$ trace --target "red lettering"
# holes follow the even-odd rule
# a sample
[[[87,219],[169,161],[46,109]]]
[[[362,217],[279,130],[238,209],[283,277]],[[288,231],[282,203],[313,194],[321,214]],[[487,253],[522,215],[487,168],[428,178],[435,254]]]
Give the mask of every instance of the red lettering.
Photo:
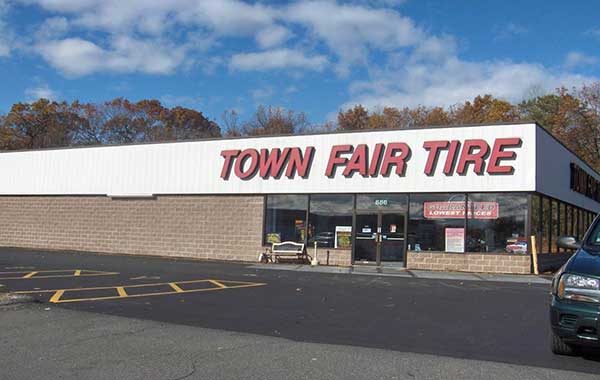
[[[485,165],[485,158],[489,151],[489,145],[484,140],[478,139],[474,139],[470,140],[465,140],[459,161],[457,173],[461,175],[465,174],[468,164],[473,162],[474,166],[474,172],[479,175],[483,174]],[[476,148],[476,152],[472,151]]]
[[[460,141],[456,140],[452,140],[450,143],[450,147],[449,147],[447,156],[443,171],[445,175],[450,176],[451,176],[455,166],[456,162],[457,153],[460,146]]]
[[[225,150],[221,152],[221,156],[225,158],[221,173],[221,178],[226,179],[228,179],[233,159],[234,158],[240,153],[240,150]]]
[[[234,170],[237,177],[241,179],[247,179],[251,177],[255,174],[258,167],[259,161],[259,153],[254,149],[247,149],[242,151],[236,161]],[[249,158],[250,164],[246,170],[244,170],[245,163]]]
[[[355,171],[358,171],[361,176],[367,176],[368,157],[368,147],[364,144],[359,144],[356,148],[347,165],[342,175],[346,177],[351,177]]]
[[[291,148],[289,152],[289,159],[286,172],[286,176],[289,178],[294,178],[294,170],[303,178],[307,176],[314,151],[315,147],[306,147],[306,151],[303,157],[302,152],[299,148]]]
[[[516,152],[512,151],[504,151],[504,148],[513,147],[520,147],[523,141],[519,138],[500,138],[495,140],[488,166],[487,171],[488,174],[511,174],[514,170],[513,166],[506,165],[502,166],[499,165],[501,160],[514,160],[516,157]]]
[[[423,144],[423,148],[429,152],[429,154],[426,162],[425,171],[424,171],[426,175],[430,176],[434,174],[437,164],[440,149],[446,149],[449,143],[448,141],[428,141]]]
[[[290,148],[284,148],[282,155],[280,148],[273,148],[269,154],[269,149],[261,149],[260,153],[259,174],[262,178],[269,178],[269,176],[276,178],[280,176],[284,165],[286,161],[289,154]]]
[[[394,164],[396,167],[396,171],[395,171],[398,176],[403,176],[406,167],[405,162],[410,156],[410,149],[408,145],[404,143],[388,143],[383,160],[381,171],[383,176],[388,176],[391,168]],[[401,153],[396,156],[397,152]]]
[[[344,157],[339,157],[339,154],[344,153],[348,153],[352,152],[352,145],[334,145],[331,150],[329,159],[326,170],[325,175],[329,177],[335,177],[335,171],[336,167],[340,165],[344,165],[347,163],[348,159]]]
[[[376,143],[374,151],[372,156],[371,163],[369,169],[369,175],[372,177],[376,177],[378,174],[378,168],[381,158],[381,154],[385,146],[385,145],[381,143]]]

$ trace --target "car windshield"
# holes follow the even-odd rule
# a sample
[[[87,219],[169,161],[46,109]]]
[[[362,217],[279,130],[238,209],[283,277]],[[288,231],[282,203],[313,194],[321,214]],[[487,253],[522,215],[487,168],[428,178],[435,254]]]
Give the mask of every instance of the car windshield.
[[[600,250],[600,219],[598,219],[593,225],[593,229],[589,235],[585,243],[586,246],[594,249],[595,250]]]

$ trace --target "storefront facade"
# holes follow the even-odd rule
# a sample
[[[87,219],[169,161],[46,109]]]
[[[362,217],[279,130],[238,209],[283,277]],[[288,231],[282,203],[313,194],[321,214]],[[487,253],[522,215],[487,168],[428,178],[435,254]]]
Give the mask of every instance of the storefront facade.
[[[19,152],[0,154],[0,167],[7,180],[0,183],[0,245],[5,246],[194,257],[208,259],[254,261],[259,251],[274,242],[289,241],[305,243],[311,255],[316,244],[320,262],[327,265],[391,265],[419,269],[450,270],[502,273],[529,273],[531,269],[531,236],[535,236],[537,253],[559,253],[555,243],[559,235],[581,235],[600,209],[600,176],[535,123],[501,125],[475,126],[214,140],[190,142]]]

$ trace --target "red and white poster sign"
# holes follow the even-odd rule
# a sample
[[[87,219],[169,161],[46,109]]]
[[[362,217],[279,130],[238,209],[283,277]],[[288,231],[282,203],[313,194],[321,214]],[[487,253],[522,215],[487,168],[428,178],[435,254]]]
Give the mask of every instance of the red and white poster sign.
[[[445,228],[445,252],[464,252],[464,246],[465,232],[464,228]]]
[[[465,201],[448,201],[446,202],[424,202],[424,217],[427,219],[465,219]],[[497,219],[499,215],[499,206],[497,202],[469,202],[468,211],[468,218],[479,219]]]

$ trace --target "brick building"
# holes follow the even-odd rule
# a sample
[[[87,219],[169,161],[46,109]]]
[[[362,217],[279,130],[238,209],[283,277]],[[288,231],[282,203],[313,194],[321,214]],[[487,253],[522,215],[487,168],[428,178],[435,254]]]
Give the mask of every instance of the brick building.
[[[600,175],[536,124],[508,124],[269,137],[12,152],[0,153],[0,246],[131,254],[175,256],[222,260],[257,261],[257,253],[272,242],[289,241],[305,242],[310,249],[317,243],[322,265],[400,265],[408,268],[506,273],[529,273],[531,269],[531,236],[536,236],[537,252],[558,253],[556,241],[559,235],[581,236],[600,208]]]

